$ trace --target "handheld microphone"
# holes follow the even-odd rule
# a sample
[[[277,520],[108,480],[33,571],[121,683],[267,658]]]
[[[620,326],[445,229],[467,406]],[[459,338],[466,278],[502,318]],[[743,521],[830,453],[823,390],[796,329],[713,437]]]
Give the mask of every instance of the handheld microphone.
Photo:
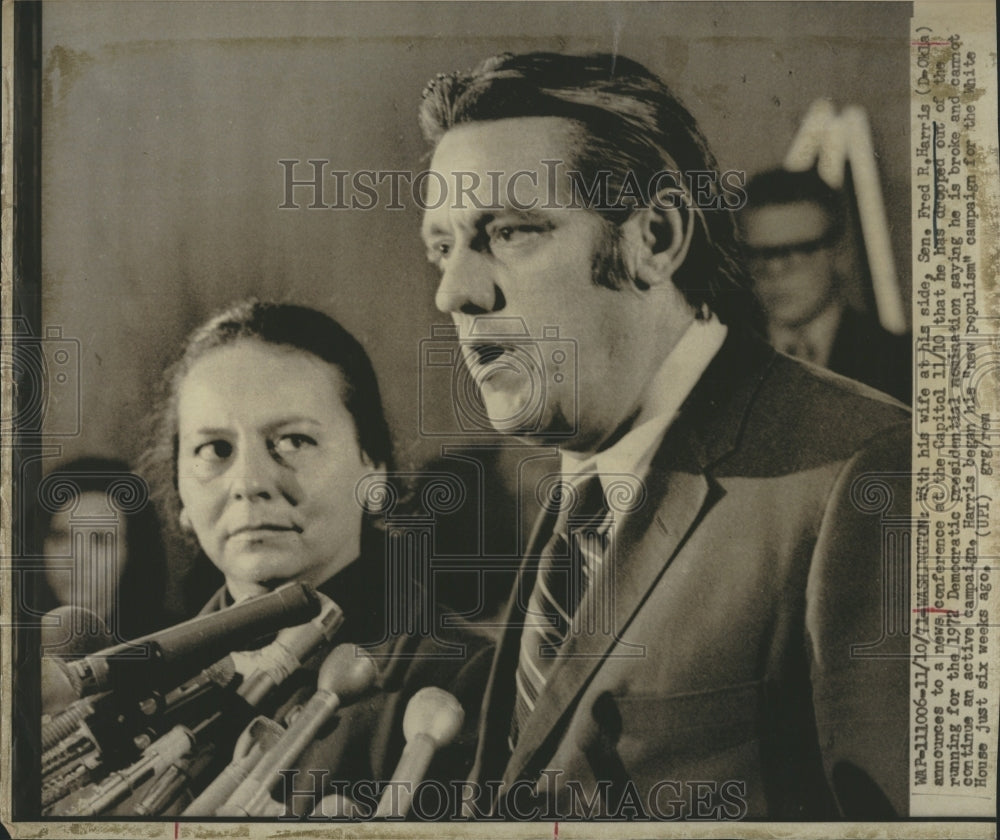
[[[103,760],[114,764],[135,755],[176,722],[192,723],[212,713],[225,699],[224,693],[239,679],[231,657],[225,657],[164,695],[153,692],[141,702],[131,696],[121,697],[110,691],[82,698],[71,703],[59,713],[42,719],[42,746],[44,751],[52,751],[66,738],[80,730],[93,741]]]
[[[261,758],[265,754],[277,743],[285,731],[282,726],[266,716],[258,716],[251,721],[239,737],[235,745],[233,759],[219,775],[181,813],[185,816],[214,816],[217,809],[225,803]]]
[[[123,689],[135,692],[172,685],[238,648],[262,636],[310,619],[320,611],[320,603],[314,590],[303,582],[290,582],[272,592],[248,599],[218,612],[200,616],[165,629],[60,665],[64,681],[53,675],[49,689],[43,680],[43,708],[58,708],[57,704],[70,694],[70,701],[107,689]]]
[[[50,749],[76,730],[85,720],[91,723],[87,732],[107,759],[112,754],[120,759],[143,747],[137,736],[144,736],[147,744],[174,723],[181,722],[191,725],[227,700],[224,694],[242,679],[238,692],[244,702],[227,706],[227,727],[242,726],[247,718],[243,715],[261,703],[272,690],[290,676],[315,651],[330,641],[344,621],[339,607],[325,595],[316,593],[321,605],[320,613],[309,622],[280,630],[272,643],[257,651],[231,653],[164,695],[153,692],[141,703],[133,696],[111,691],[84,697],[71,703],[60,712],[43,720],[42,735],[44,748]],[[212,810],[222,804],[249,769],[249,767],[213,806]],[[147,806],[153,809],[161,807],[159,795]],[[186,767],[177,774],[189,775],[193,770]],[[191,764],[196,770],[202,765],[201,761]]]
[[[427,687],[417,692],[410,700],[404,713],[403,728],[406,745],[391,781],[382,796],[375,814],[375,818],[403,819],[409,811],[414,791],[423,779],[436,751],[451,742],[458,734],[464,720],[464,710],[453,695],[437,687]]]
[[[41,632],[41,682],[43,715],[59,711],[80,697],[80,680],[70,668],[66,659],[92,653],[109,644],[113,639],[101,618],[91,610],[77,605],[62,605],[45,614],[40,620]]]
[[[91,794],[85,801],[79,802],[69,810],[68,816],[97,816],[122,801],[142,784],[159,775],[187,754],[196,744],[196,734],[186,726],[177,726],[145,750],[139,760],[124,770],[112,772]]]
[[[53,805],[91,782],[98,772],[102,763],[99,745],[82,723],[75,737],[68,737],[56,747],[43,753],[41,770],[42,774],[41,803],[43,815],[47,815]]]
[[[46,657],[41,660],[40,671],[42,708],[41,706],[42,717],[56,715],[70,706],[83,697],[83,684],[76,669],[72,667],[72,663],[56,657]]]
[[[258,651],[248,652],[235,652],[231,655],[237,670],[244,678],[237,692],[250,706],[257,707],[273,689],[279,685],[300,667],[321,646],[330,642],[344,622],[343,612],[335,602],[325,595],[317,592],[321,606],[319,614],[307,623],[282,629],[273,642]]]
[[[44,753],[56,746],[59,742],[73,734],[84,721],[95,714],[100,705],[108,700],[110,693],[103,693],[74,701],[54,716],[43,716],[41,746]]]
[[[115,639],[104,622],[94,611],[78,605],[70,604],[60,606],[48,612],[40,619],[41,633],[41,651],[43,657],[49,656],[72,657],[95,652],[110,645]]]
[[[378,670],[372,657],[355,645],[346,644],[336,647],[322,664],[317,677],[317,690],[271,750],[264,755],[222,808],[217,811],[216,816],[260,816],[274,810],[270,795],[278,770],[291,767],[322,726],[333,716],[340,707],[349,705],[376,688],[378,683]]]
[[[41,799],[42,815],[47,816],[53,813],[55,807],[63,800],[90,784],[95,775],[95,771],[91,762],[83,760],[68,771],[57,776],[43,779],[41,790]]]
[[[183,795],[185,790],[210,764],[215,754],[215,744],[209,744],[200,749],[187,754],[173,764],[151,785],[143,798],[133,809],[136,815],[147,816],[156,816],[164,813]]]
[[[257,652],[233,652],[229,658],[233,660],[236,670],[245,677],[237,692],[250,707],[256,708],[271,691],[291,675],[320,647],[330,642],[343,623],[343,612],[336,603],[321,593],[316,593],[322,605],[319,614],[308,623],[282,629],[273,642]],[[211,816],[226,802],[264,754],[275,745],[285,729],[269,718],[261,716],[251,722],[237,740],[232,761],[201,794],[184,809],[183,815]]]

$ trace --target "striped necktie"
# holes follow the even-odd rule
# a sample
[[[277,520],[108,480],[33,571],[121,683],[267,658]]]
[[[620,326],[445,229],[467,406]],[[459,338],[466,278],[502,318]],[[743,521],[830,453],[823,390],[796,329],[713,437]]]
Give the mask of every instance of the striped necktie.
[[[541,551],[535,583],[529,599],[522,632],[518,663],[515,675],[516,697],[508,744],[512,751],[546,684],[547,679],[562,646],[573,627],[573,619],[590,579],[603,559],[605,521],[608,513],[599,476],[593,474],[574,491],[572,487],[563,502],[551,537]]]

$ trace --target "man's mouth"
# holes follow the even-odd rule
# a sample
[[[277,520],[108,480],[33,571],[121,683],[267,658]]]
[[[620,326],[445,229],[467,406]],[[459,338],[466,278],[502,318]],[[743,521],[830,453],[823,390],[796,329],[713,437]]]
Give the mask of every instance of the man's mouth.
[[[493,363],[499,360],[508,351],[506,347],[493,343],[484,343],[482,344],[476,344],[472,346],[475,361],[479,365],[485,366]]]

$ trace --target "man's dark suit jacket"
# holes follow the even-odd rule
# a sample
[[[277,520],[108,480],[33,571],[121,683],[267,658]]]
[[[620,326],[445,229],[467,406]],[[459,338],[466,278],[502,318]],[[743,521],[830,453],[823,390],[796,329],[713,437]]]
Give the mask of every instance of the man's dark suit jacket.
[[[848,307],[843,313],[835,337],[827,367],[831,370],[844,376],[863,382],[908,404],[912,402],[912,386],[913,368],[911,335],[895,335],[883,329],[875,318]]]
[[[537,524],[511,603],[485,695],[476,762],[470,778],[480,784],[503,779],[506,795],[486,797],[496,813],[533,814],[542,818],[596,817],[818,819],[884,817],[908,813],[908,577],[891,563],[888,529],[909,517],[910,428],[906,409],[861,385],[778,354],[762,342],[731,334],[668,430],[646,477],[647,499],[640,509],[614,521],[614,577],[581,607],[581,623],[601,619],[587,611],[610,608],[614,630],[571,635],[513,751],[507,749],[521,621],[540,551],[552,528],[551,514]],[[533,812],[523,799],[527,790],[541,809]]]

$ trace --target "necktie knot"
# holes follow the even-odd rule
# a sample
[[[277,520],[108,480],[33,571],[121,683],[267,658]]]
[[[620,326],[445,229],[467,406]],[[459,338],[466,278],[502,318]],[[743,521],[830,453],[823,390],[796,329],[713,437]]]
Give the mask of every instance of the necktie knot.
[[[560,507],[553,533],[567,540],[571,532],[575,533],[585,529],[594,529],[600,527],[608,511],[600,478],[596,473],[577,483],[568,482],[564,480],[561,486],[561,494]]]

